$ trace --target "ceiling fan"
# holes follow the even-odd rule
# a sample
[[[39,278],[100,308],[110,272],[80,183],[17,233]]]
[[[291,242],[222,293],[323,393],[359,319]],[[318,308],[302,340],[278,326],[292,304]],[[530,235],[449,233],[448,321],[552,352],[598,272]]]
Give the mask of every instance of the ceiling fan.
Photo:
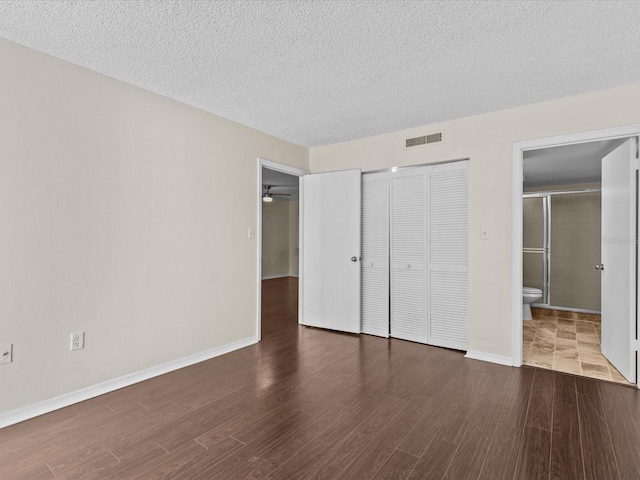
[[[273,201],[273,197],[275,196],[279,196],[290,197],[291,195],[292,194],[278,193],[271,193],[270,189],[273,187],[280,187],[277,185],[264,185],[262,186],[266,189],[266,193],[263,194],[262,200],[267,203]],[[286,185],[281,185],[284,186]]]

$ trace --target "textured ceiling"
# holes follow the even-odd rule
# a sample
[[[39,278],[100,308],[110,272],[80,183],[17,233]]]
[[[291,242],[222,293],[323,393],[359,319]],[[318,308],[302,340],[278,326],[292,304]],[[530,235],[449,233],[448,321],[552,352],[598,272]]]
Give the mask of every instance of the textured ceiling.
[[[305,146],[317,146],[606,88],[640,82],[639,38],[640,1],[582,2],[398,1],[277,1],[273,2],[173,1],[4,1],[0,2],[0,36]]]
[[[616,140],[599,141],[572,145],[539,149],[525,152],[523,165],[524,175],[524,187],[530,187],[564,185],[597,182],[601,182],[602,159],[627,139],[618,139]]]

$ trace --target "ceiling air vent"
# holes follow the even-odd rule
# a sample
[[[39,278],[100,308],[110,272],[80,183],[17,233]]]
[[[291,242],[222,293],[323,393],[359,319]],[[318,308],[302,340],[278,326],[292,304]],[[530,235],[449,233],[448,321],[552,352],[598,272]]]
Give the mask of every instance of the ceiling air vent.
[[[410,138],[405,140],[405,147],[408,148],[426,145],[442,142],[443,138],[443,133],[441,132],[426,135],[418,137]]]

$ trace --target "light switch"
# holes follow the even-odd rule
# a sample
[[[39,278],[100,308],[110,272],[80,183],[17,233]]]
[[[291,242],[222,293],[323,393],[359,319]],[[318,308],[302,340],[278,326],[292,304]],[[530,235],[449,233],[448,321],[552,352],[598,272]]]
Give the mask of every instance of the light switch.
[[[483,240],[485,240],[489,239],[489,235],[488,228],[486,227],[482,227],[481,230],[480,234],[480,238]]]
[[[7,363],[11,363],[12,361],[12,344],[6,344],[4,345],[0,345],[0,364]]]
[[[248,239],[255,239],[256,234],[255,227],[249,227],[248,230]]]

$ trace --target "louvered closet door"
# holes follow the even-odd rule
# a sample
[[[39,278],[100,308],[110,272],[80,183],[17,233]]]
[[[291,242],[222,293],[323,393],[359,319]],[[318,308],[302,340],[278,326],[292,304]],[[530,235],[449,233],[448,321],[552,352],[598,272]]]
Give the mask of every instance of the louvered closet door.
[[[428,332],[429,344],[467,351],[468,342],[468,161],[463,161],[428,167],[428,286]]]
[[[426,244],[426,167],[414,167],[391,173],[391,337],[424,343],[428,341],[427,313]]]
[[[389,172],[362,174],[362,211],[361,226],[362,230],[361,247],[362,258],[361,269],[361,333],[389,337]]]

